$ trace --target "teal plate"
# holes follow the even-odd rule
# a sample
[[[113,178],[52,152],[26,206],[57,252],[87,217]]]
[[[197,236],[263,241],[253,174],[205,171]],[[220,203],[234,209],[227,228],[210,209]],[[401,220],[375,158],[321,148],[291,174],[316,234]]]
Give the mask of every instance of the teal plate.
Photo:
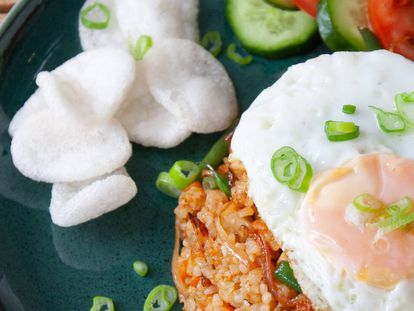
[[[73,228],[61,228],[52,224],[48,210],[50,195],[50,185],[34,182],[22,176],[13,166],[10,153],[10,138],[7,133],[8,122],[36,88],[35,81],[36,74],[43,70],[51,70],[81,51],[77,30],[79,10],[83,0],[32,0],[19,2],[0,30],[0,212],[0,311],[41,310],[89,310],[93,296],[102,295],[113,298],[117,310],[140,310],[149,291],[159,283],[172,284],[170,265],[174,239],[174,208],[177,201],[160,194],[154,187],[155,180],[159,172],[167,170],[176,159],[200,160],[219,135],[194,135],[177,148],[162,150],[134,145],[134,155],[127,164],[127,168],[140,189],[138,195],[127,205],[94,221]],[[219,58],[227,69],[235,84],[241,110],[247,109],[256,96],[266,87],[272,84],[291,65],[326,52],[324,46],[318,45],[311,53],[277,61],[255,58],[252,64],[242,67],[227,59],[224,52]],[[201,34],[212,29],[222,32],[225,44],[236,41],[224,17],[224,0],[201,0],[199,23]],[[147,262],[151,270],[146,278],[139,277],[132,269],[132,262],[138,259]],[[182,309],[177,303],[175,310]]]

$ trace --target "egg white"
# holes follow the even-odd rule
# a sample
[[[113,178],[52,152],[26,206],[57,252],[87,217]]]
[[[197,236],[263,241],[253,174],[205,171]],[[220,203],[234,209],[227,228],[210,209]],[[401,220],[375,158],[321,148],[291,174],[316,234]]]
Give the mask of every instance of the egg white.
[[[410,159],[414,159],[414,133],[412,129],[400,134],[388,134],[381,131],[378,127],[374,113],[368,106],[372,105],[388,111],[396,110],[393,103],[395,94],[414,90],[414,63],[396,54],[382,50],[371,52],[342,52],[321,56],[290,68],[285,75],[272,86],[262,92],[249,109],[243,115],[232,140],[232,158],[241,160],[246,168],[249,180],[249,194],[256,204],[260,214],[283,247],[289,254],[304,291],[312,300],[316,308],[338,310],[411,310],[414,302],[414,280],[401,281],[393,290],[379,289],[357,280],[319,253],[307,235],[300,220],[300,209],[304,194],[292,191],[275,180],[270,169],[270,161],[274,152],[282,146],[291,146],[311,163],[315,175],[328,169],[336,168],[359,155],[379,152],[392,153]],[[360,135],[357,139],[343,142],[329,142],[324,131],[324,123],[328,120],[355,122],[360,128]],[[352,115],[343,114],[341,107],[346,104],[357,105],[357,112]]]

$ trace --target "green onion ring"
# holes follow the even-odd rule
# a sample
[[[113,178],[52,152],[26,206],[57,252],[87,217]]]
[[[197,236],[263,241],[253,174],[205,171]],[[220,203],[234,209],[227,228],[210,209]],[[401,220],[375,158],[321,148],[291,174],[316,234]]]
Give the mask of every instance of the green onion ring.
[[[207,176],[202,179],[202,183],[203,189],[208,190],[213,190],[218,188],[217,184],[215,180],[214,176]]]
[[[226,138],[231,134],[237,125],[240,119],[236,119],[228,129],[224,133],[215,143],[208,152],[202,160],[200,164],[202,166],[208,164],[212,166],[213,168],[217,168],[223,161],[224,157],[228,156],[229,152],[229,143]]]
[[[276,180],[283,184],[287,184],[290,189],[295,191],[302,192],[306,192],[309,188],[311,180],[313,175],[313,171],[311,165],[292,148],[288,146],[285,146],[275,151],[271,159],[271,169],[272,173]]]
[[[362,212],[375,213],[382,211],[384,206],[382,202],[378,199],[372,195],[367,193],[365,193],[358,195],[353,201],[353,206],[354,204],[355,208]]]
[[[293,148],[286,146],[277,150],[273,155],[271,161],[271,167],[273,175],[280,183],[287,183],[297,178],[300,174],[299,170],[299,166],[298,159],[299,156]]]
[[[287,261],[281,261],[276,269],[274,273],[275,278],[287,285],[293,289],[298,293],[302,293],[301,287],[300,286],[294,275],[294,273],[292,269]]]
[[[153,45],[153,41],[151,37],[147,35],[141,35],[135,43],[136,44],[130,43],[129,48],[130,52],[137,61],[142,60],[146,54]]]
[[[343,105],[342,110],[343,113],[348,114],[354,114],[356,110],[356,106],[354,105]]]
[[[181,193],[181,189],[179,189],[172,178],[168,172],[161,172],[158,176],[158,177],[156,181],[156,188],[163,193],[169,196],[174,198],[178,198],[179,197]]]
[[[236,50],[236,45],[233,43],[232,43],[228,46],[227,51],[227,57],[235,62],[240,65],[245,65],[249,64],[253,61],[253,57],[250,55],[243,56],[239,54]]]
[[[395,104],[397,109],[399,113],[406,122],[411,125],[414,125],[414,92],[409,92],[411,93],[401,93],[396,95],[395,98]]]
[[[133,268],[136,273],[142,277],[145,277],[147,275],[148,271],[148,265],[145,263],[141,261],[138,260],[133,263]]]
[[[200,167],[196,163],[189,161],[185,160],[181,160],[174,163],[169,172],[170,177],[173,182],[175,187],[181,190],[184,189],[198,178],[200,173]]]
[[[303,157],[299,156],[298,161],[299,175],[294,179],[289,182],[288,183],[289,188],[295,191],[300,192],[306,192],[309,188],[311,180],[313,175],[313,171],[311,166]]]
[[[407,214],[412,208],[412,200],[408,197],[404,197],[399,200],[390,204],[387,208],[387,214],[390,216],[401,216]]]
[[[103,307],[105,311],[114,311],[114,305],[112,300],[113,299],[102,296],[95,296],[93,299],[93,304],[90,310],[91,311],[101,311]]]
[[[203,166],[212,172],[214,179],[218,188],[229,197],[231,196],[231,191],[228,179],[227,179],[215,170],[211,165],[207,164]]]
[[[402,132],[406,129],[406,125],[404,119],[399,114],[391,112],[386,112],[381,109],[374,106],[369,106],[375,113],[378,124],[382,131],[386,132],[387,133],[398,132]]]
[[[201,44],[202,46],[210,52],[213,56],[217,57],[220,53],[222,49],[223,44],[221,36],[219,32],[217,31],[209,31],[202,37]]]
[[[167,285],[159,285],[152,289],[145,301],[143,311],[166,311],[171,310],[175,303],[177,299],[177,291],[174,287]]]
[[[414,212],[411,212],[411,213],[404,215],[395,216],[387,218],[377,223],[377,227],[379,228],[375,237],[375,241],[376,240],[380,239],[383,235],[398,229],[402,229],[414,221]]]
[[[334,141],[332,142],[351,140],[357,138],[359,135],[359,126],[355,125],[356,124],[352,122],[334,121],[326,121],[325,124],[325,132],[327,137],[329,141]]]
[[[82,23],[86,28],[93,29],[97,29],[101,30],[107,28],[109,24],[111,18],[111,14],[109,8],[105,5],[97,1],[91,5],[82,10],[80,14],[80,18]],[[95,8],[99,9],[103,14],[106,18],[102,21],[95,21],[91,20],[88,18],[88,14],[94,10]]]

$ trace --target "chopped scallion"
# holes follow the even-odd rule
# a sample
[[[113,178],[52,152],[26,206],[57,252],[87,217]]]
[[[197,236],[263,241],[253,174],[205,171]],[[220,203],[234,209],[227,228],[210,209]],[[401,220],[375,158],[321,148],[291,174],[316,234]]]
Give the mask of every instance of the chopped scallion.
[[[199,177],[200,171],[199,167],[196,163],[189,161],[185,160],[181,160],[174,163],[169,172],[170,177],[173,182],[175,187],[181,190],[185,189],[188,185],[195,181]]]
[[[399,114],[391,112],[386,112],[379,108],[372,106],[368,106],[375,112],[377,121],[379,126],[383,131],[388,133],[397,132],[402,132],[406,129],[406,125],[403,119]]]
[[[218,188],[223,192],[229,197],[231,196],[231,191],[228,179],[227,179],[222,175],[215,170],[212,166],[207,164],[203,166],[205,167],[212,172],[215,182]]]
[[[165,172],[161,172],[158,177],[156,181],[156,188],[160,191],[169,196],[174,198],[178,198],[181,193],[181,189],[178,188],[174,181],[171,177],[169,173]]]
[[[404,197],[399,200],[390,204],[387,208],[387,214],[390,216],[399,216],[407,214],[412,208],[412,200],[408,197]]]
[[[219,32],[217,31],[208,31],[203,37],[201,41],[201,45],[210,52],[213,56],[217,57],[220,53],[222,49],[223,44],[221,36]]]
[[[294,273],[288,262],[289,261],[281,261],[278,266],[274,273],[275,278],[287,285],[293,289],[298,293],[302,293],[301,287],[300,286],[294,275]]]
[[[103,310],[108,311],[114,311],[114,305],[112,299],[102,296],[95,296],[93,299],[93,304],[90,310],[91,311],[99,311]]]
[[[305,192],[308,190],[313,174],[311,165],[292,148],[287,146],[284,146],[276,151],[273,155],[271,161],[271,168],[273,175],[279,182],[283,184],[287,184],[289,188],[295,191],[301,192]]]
[[[403,215],[399,215],[391,217],[386,218],[378,223],[377,225],[379,229],[376,234],[375,239],[376,240],[380,239],[383,235],[398,229],[402,229],[406,226],[414,221],[414,212],[413,212]]]
[[[166,311],[171,310],[175,303],[177,299],[177,291],[174,287],[167,285],[158,285],[151,291],[145,301],[143,311]]]
[[[239,119],[236,119],[233,123],[215,143],[208,152],[202,160],[200,165],[202,166],[208,164],[212,166],[213,168],[217,168],[223,161],[224,157],[228,156],[229,152],[229,143],[227,140],[228,136],[232,133],[235,127],[237,126]]]
[[[359,135],[359,126],[352,122],[332,121],[326,121],[325,124],[325,132],[327,137],[329,141],[335,141],[333,142],[351,140],[357,138]]]
[[[129,47],[130,52],[137,61],[142,60],[149,49],[153,46],[153,42],[151,37],[146,35],[141,35],[138,39],[134,44],[131,43]]]
[[[207,176],[202,179],[202,185],[205,190],[213,190],[218,188],[217,184],[215,180],[214,176]]]
[[[288,182],[288,184],[289,188],[295,191],[300,192],[306,192],[308,189],[313,175],[313,171],[311,166],[303,157],[299,156],[297,160],[298,160],[298,166],[299,172],[298,176],[294,179]]]
[[[399,113],[406,122],[411,125],[414,125],[414,90],[413,92],[407,93],[401,93],[396,95],[395,98],[395,104]]]
[[[146,276],[148,272],[148,268],[147,264],[141,261],[135,261],[133,264],[133,268],[136,273],[142,277],[144,277]]]
[[[233,43],[232,43],[228,46],[227,51],[227,57],[235,62],[240,65],[245,65],[249,64],[253,61],[253,57],[250,55],[243,56],[236,51],[236,45]]]
[[[81,11],[80,16],[81,22],[86,28],[93,29],[97,29],[101,30],[107,28],[109,24],[111,16],[111,14],[109,8],[101,2],[95,1],[93,4],[87,7],[83,10]],[[98,16],[95,21],[88,16],[91,14],[96,12],[94,12],[95,8],[97,10],[97,14],[102,13],[99,15],[103,15],[103,19]]]
[[[354,114],[356,110],[356,106],[354,105],[343,105],[342,109],[343,113],[348,114]]]
[[[296,179],[299,174],[299,170],[298,159],[299,156],[293,148],[286,146],[279,149],[273,154],[271,163],[271,167],[273,175],[280,183],[287,183],[291,181]]]
[[[364,193],[359,195],[353,200],[353,204],[359,211],[363,212],[376,213],[382,210],[383,210],[384,205],[383,205],[382,201],[381,201],[372,195],[367,193]]]

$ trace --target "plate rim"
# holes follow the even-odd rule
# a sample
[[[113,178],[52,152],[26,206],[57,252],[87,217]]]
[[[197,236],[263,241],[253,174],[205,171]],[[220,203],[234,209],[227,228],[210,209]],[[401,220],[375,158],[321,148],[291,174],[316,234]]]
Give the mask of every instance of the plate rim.
[[[13,42],[13,40],[16,36],[21,28],[28,19],[36,9],[44,0],[18,0],[12,8],[8,13],[2,23],[0,23],[0,58],[3,58],[7,50]]]

